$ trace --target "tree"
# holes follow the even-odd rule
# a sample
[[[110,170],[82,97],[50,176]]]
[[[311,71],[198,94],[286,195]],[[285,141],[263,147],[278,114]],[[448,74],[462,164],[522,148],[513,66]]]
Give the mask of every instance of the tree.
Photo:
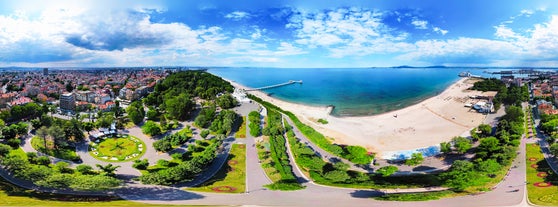
[[[368,164],[372,161],[373,157],[369,156],[367,151],[364,147],[358,146],[348,146],[347,145],[346,150],[348,153],[347,158],[352,162],[356,164]]]
[[[99,164],[95,165],[102,171],[102,175],[113,177],[115,176],[115,173],[116,169],[120,167],[120,166],[109,164],[105,166],[103,166]]]
[[[382,175],[383,177],[387,177],[393,174],[398,171],[398,168],[396,166],[388,165],[390,166],[386,166],[379,168],[376,172],[376,173]]]
[[[410,158],[405,161],[405,164],[410,166],[419,165],[424,159],[422,154],[420,153],[413,153]]]
[[[137,125],[140,124],[145,116],[145,112],[143,108],[143,105],[141,101],[133,101],[127,109],[126,109],[128,116],[133,123]]]
[[[495,173],[502,168],[501,167],[501,166],[496,160],[492,159],[486,159],[488,160],[481,161],[477,163],[476,169],[481,172],[490,173]]]
[[[458,152],[462,154],[469,150],[472,146],[471,140],[468,139],[464,137],[455,137],[451,140],[454,142],[454,146],[457,151]]]
[[[39,128],[36,132],[37,136],[43,139],[44,143],[44,146],[45,150],[48,149],[47,146],[47,142],[46,138],[48,135],[48,128],[45,126],[43,126]]]
[[[479,145],[477,148],[477,156],[483,158],[491,156],[492,154],[497,152],[501,150],[502,147],[501,147],[499,142],[497,138],[493,137],[489,137],[481,140]]]
[[[157,151],[163,152],[167,152],[173,149],[172,145],[169,140],[164,139],[160,139],[162,140],[155,141],[153,144],[154,149]]]
[[[451,143],[447,142],[443,142],[441,143],[440,144],[440,151],[444,153],[446,153],[446,154],[451,152]]]
[[[350,177],[345,171],[338,170],[335,170],[325,173],[324,178],[325,178],[333,182],[342,182],[347,180],[351,178]]]
[[[147,121],[141,128],[143,133],[151,136],[155,136],[161,134],[161,130],[160,126],[156,123],[152,121]]]
[[[347,171],[350,167],[350,165],[341,161],[335,163],[334,162],[333,167],[338,170]]]
[[[9,151],[10,153],[11,147],[9,145],[1,144],[0,142],[0,157],[4,157],[4,156],[8,155]]]
[[[482,137],[487,137],[491,135],[492,133],[492,127],[490,125],[486,124],[482,124],[478,126],[478,128],[481,132]]]
[[[65,141],[66,134],[65,133],[59,126],[55,125],[48,128],[48,135],[53,138],[54,147],[56,148]],[[46,147],[45,150],[47,149]]]
[[[227,93],[227,94],[222,95],[215,100],[216,104],[223,109],[227,109],[235,107],[238,103],[238,102],[232,95]]]
[[[67,92],[72,92],[74,88],[72,85],[72,84],[71,80],[70,82],[68,82],[65,86]]]
[[[94,123],[90,122],[86,122],[82,123],[82,126],[85,131],[87,131],[88,134],[90,134],[90,130],[91,132],[94,128]]]
[[[458,160],[453,163],[451,168],[448,171],[441,174],[441,177],[444,181],[446,185],[454,189],[454,190],[461,191],[470,186],[474,180],[478,177],[477,174],[474,170],[474,164],[468,161]]]
[[[186,120],[186,119],[189,114],[193,109],[195,105],[193,101],[184,93],[182,93],[182,94],[166,100],[165,103],[165,108],[167,112],[168,115],[174,119],[177,119],[182,121]]]
[[[554,143],[550,146],[550,150],[551,154],[555,156],[556,158],[558,155],[558,143]]]

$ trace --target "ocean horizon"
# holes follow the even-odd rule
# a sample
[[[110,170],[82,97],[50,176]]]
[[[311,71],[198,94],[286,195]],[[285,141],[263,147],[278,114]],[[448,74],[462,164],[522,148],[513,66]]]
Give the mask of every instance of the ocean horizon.
[[[273,97],[290,102],[313,106],[335,106],[332,115],[337,116],[365,116],[381,114],[410,106],[441,93],[449,86],[461,78],[457,75],[461,72],[468,71],[475,75],[480,75],[484,77],[500,77],[482,72],[487,70],[494,71],[503,69],[441,68],[263,68],[232,68],[210,68],[208,72],[252,88],[256,88],[288,82],[290,80],[302,80],[303,84],[297,83],[280,87],[268,89],[262,91]]]

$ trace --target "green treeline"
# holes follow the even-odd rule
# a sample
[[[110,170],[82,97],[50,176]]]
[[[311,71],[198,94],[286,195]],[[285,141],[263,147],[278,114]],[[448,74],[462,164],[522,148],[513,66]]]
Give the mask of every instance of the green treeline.
[[[191,181],[200,173],[215,159],[217,149],[222,143],[222,139],[214,139],[209,141],[202,141],[196,142],[196,145],[189,145],[187,152],[178,157],[180,160],[178,164],[161,169],[152,170],[145,174],[139,177],[140,181],[145,184],[170,185],[182,182]]]
[[[373,159],[373,155],[369,155],[365,148],[358,146],[350,146],[342,147],[338,145],[332,143],[322,134],[315,130],[311,127],[303,123],[292,113],[288,111],[285,111],[278,107],[274,105],[264,101],[257,97],[250,94],[248,94],[248,97],[253,100],[258,102],[270,110],[275,110],[283,113],[287,115],[294,123],[299,130],[309,139],[315,144],[321,148],[335,155],[346,159],[356,164],[361,164],[366,165],[370,163]]]
[[[285,137],[283,135],[284,130],[282,124],[282,117],[280,113],[273,110],[268,110],[268,124],[266,128],[264,128],[264,135],[269,136],[270,149],[270,153],[273,163],[274,168],[278,171],[281,176],[281,180],[275,183],[268,185],[269,189],[288,190],[292,190],[301,189],[304,187],[298,183],[294,174],[292,167],[289,162],[289,158],[287,154],[286,143]]]
[[[165,112],[165,115],[170,119],[186,120],[194,108],[195,104],[192,98],[197,97],[208,100],[214,100],[218,94],[225,93],[229,93],[233,91],[232,85],[228,82],[219,77],[213,75],[203,71],[182,71],[180,72],[174,73],[165,78],[162,82],[156,85],[154,92],[148,95],[143,101],[147,106],[157,107]],[[224,96],[219,99],[218,104],[226,108],[236,104],[235,101],[228,96]]]
[[[529,93],[527,85],[520,87],[512,84],[508,88],[502,81],[495,78],[491,78],[489,79],[485,79],[481,81],[475,82],[473,87],[471,88],[472,90],[487,91],[497,91],[498,93],[493,101],[496,111],[500,108],[501,104],[510,105],[520,105],[520,103],[529,100]]]
[[[254,136],[255,137],[259,136],[261,132],[261,125],[260,113],[259,113],[256,111],[251,111],[248,116],[249,122],[250,135]]]

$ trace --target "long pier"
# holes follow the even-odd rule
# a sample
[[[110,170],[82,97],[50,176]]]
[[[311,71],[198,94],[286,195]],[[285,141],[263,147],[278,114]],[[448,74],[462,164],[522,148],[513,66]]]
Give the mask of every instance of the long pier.
[[[301,80],[296,81],[294,80],[289,80],[289,81],[284,83],[278,84],[262,87],[245,90],[248,91],[263,90],[268,89],[275,88],[288,85],[297,83],[301,84],[304,82]]]

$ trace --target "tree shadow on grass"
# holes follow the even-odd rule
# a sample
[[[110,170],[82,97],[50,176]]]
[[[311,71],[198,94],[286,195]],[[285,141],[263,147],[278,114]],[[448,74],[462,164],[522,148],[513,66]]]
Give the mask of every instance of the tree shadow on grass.
[[[229,161],[233,160],[236,156],[232,154],[229,154],[229,155],[226,162],[223,164],[221,168],[212,178],[198,186],[199,187],[209,186],[214,184],[215,182],[222,181],[227,177],[228,172],[229,172],[235,169],[229,164]]]
[[[175,188],[164,187],[154,186],[144,186],[140,187],[126,187],[117,191],[117,194],[123,198],[129,200],[145,200],[164,201],[185,200],[203,199],[205,196],[195,193],[185,191]]]

